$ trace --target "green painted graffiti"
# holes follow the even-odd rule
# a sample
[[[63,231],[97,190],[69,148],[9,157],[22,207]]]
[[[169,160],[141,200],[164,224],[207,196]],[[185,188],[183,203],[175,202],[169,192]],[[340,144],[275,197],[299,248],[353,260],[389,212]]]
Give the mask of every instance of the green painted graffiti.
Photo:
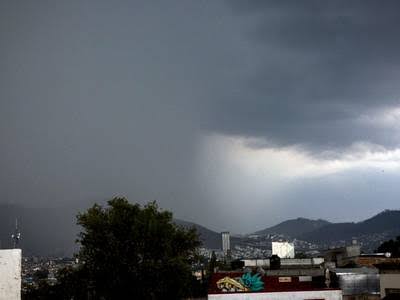
[[[253,275],[252,276],[250,272],[248,273],[243,274],[240,280],[241,283],[252,291],[259,291],[263,289],[264,289],[264,283],[261,278],[261,275],[257,273],[258,274]]]

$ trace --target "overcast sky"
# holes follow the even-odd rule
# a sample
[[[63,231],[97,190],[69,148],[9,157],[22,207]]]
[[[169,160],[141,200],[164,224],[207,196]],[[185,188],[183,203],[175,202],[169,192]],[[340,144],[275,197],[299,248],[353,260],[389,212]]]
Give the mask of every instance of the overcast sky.
[[[120,194],[139,204],[155,199],[162,208],[172,210],[176,217],[201,224],[218,231],[229,230],[239,233],[251,232],[293,217],[325,218],[331,221],[362,220],[383,210],[399,208],[400,179],[400,5],[398,1],[104,1],[4,1],[0,1],[0,182],[1,202],[22,204],[31,207],[48,207],[56,210],[77,211]]]

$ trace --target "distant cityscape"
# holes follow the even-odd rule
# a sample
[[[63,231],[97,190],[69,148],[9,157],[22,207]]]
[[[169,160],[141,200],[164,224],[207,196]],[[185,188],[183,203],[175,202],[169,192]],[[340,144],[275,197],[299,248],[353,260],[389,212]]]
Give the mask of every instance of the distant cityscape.
[[[247,235],[231,235],[230,247],[232,257],[237,258],[260,258],[269,257],[272,252],[272,242],[283,240],[291,242],[295,246],[296,252],[311,257],[315,257],[322,254],[326,249],[342,247],[351,243],[356,239],[362,252],[371,253],[383,242],[400,235],[400,211],[396,210],[386,210],[367,220],[356,223],[332,223],[321,220],[312,220],[301,218],[286,221],[272,227]],[[187,227],[194,226],[198,231],[203,242],[203,252],[210,254],[213,250],[221,256],[223,253],[223,247],[219,245],[220,237],[219,233],[209,230],[202,226],[192,223],[187,222],[183,223],[177,223],[182,224]]]
[[[356,244],[358,249],[356,256],[360,256],[364,253],[373,253],[374,247],[400,233],[395,229],[400,227],[400,215],[400,211],[385,211],[372,218],[360,223],[350,223],[350,226],[358,226],[358,231],[371,230],[350,239],[346,238],[332,240],[328,242],[317,243],[303,240],[291,236],[295,230],[295,235],[300,236],[310,235],[311,229],[320,233],[326,225],[331,229],[335,224],[320,220],[311,220],[300,218],[283,222],[275,226],[247,235],[231,235],[228,231],[217,233],[193,223],[177,220],[178,225],[186,227],[195,227],[203,240],[203,244],[199,249],[199,254],[208,261],[214,253],[218,261],[225,261],[228,257],[230,261],[240,260],[248,263],[255,260],[265,261],[278,252],[281,258],[313,258],[324,257],[329,249],[345,249],[350,244]],[[56,273],[63,268],[77,266],[78,260],[70,257],[32,256],[24,256],[22,260],[22,289],[37,285],[44,279],[51,284],[56,282]],[[286,256],[274,248],[274,244],[282,244],[282,240],[289,249],[290,254]],[[11,236],[15,245],[22,236],[17,226]],[[378,233],[377,231],[382,229],[381,225],[383,220],[385,224],[384,231]],[[370,229],[369,223],[374,223],[377,228]],[[390,219],[395,219],[399,223],[390,223]],[[362,223],[368,229],[360,229]],[[213,247],[216,243],[220,247]]]
[[[237,244],[231,249],[231,237],[229,232],[225,231],[220,234],[220,249],[199,248],[199,253],[208,264],[214,255],[222,264],[216,269],[212,279],[208,299],[214,299],[214,295],[223,294],[229,292],[240,293],[246,287],[231,276],[239,271],[232,268],[233,264],[241,270],[256,268],[263,276],[264,284],[271,284],[271,280],[278,275],[280,282],[286,282],[284,286],[274,284],[274,293],[298,292],[304,291],[308,296],[318,296],[323,292],[327,299],[353,299],[352,297],[366,297],[362,299],[380,299],[381,293],[400,293],[400,276],[396,280],[393,287],[393,282],[386,282],[384,276],[380,276],[387,264],[400,267],[400,258],[391,257],[391,253],[362,253],[361,246],[356,239],[351,244],[324,250],[318,250],[318,246],[310,243],[298,241],[291,242],[285,241],[283,235],[270,235],[267,239],[276,241],[268,243],[259,235],[251,235],[245,238],[242,245]],[[68,258],[23,257],[22,262],[22,292],[32,287],[37,287],[44,279],[49,285],[57,283],[56,273],[64,268],[73,268],[79,265],[78,259]],[[205,273],[203,265],[193,265],[193,274],[202,280]],[[289,284],[297,279],[311,284],[296,284],[296,289],[292,291]],[[275,262],[274,257],[278,259],[278,266],[274,266]],[[387,285],[390,287],[382,290],[382,285]],[[335,289],[329,289],[332,285]],[[232,265],[226,268],[227,264]]]
[[[309,280],[319,282],[315,287],[315,291],[327,287],[323,279],[326,275],[324,270],[328,270],[335,276],[336,280],[333,284],[342,291],[344,299],[357,295],[369,295],[367,299],[373,299],[383,293],[380,288],[381,282],[380,270],[377,266],[383,263],[400,264],[400,258],[392,257],[390,253],[374,253],[380,244],[388,240],[400,235],[400,211],[394,210],[386,210],[367,220],[356,223],[332,223],[322,220],[312,220],[301,218],[286,221],[260,231],[245,235],[232,235],[228,230],[218,233],[196,224],[179,220],[173,221],[179,226],[186,228],[195,228],[203,243],[198,249],[198,253],[202,258],[200,262],[192,265],[193,273],[199,281],[203,281],[208,272],[205,266],[209,265],[214,258],[217,263],[214,286],[209,287],[212,293],[217,294],[227,292],[231,289],[238,293],[244,287],[239,284],[236,288],[232,287],[236,279],[220,277],[227,272],[241,272],[251,269],[268,275],[264,277],[265,284],[270,280],[268,276],[285,276],[287,281],[293,281],[294,276],[301,274],[303,282]],[[51,286],[57,284],[57,275],[60,270],[78,268],[80,261],[72,256],[26,255],[23,250],[21,258],[21,289],[22,293],[34,288],[38,288],[44,281]],[[14,229],[10,230],[9,239],[14,248],[19,248],[25,237],[19,226],[18,218],[14,222]],[[350,288],[354,275],[362,281],[358,289]],[[274,257],[279,258],[279,268],[273,265],[277,263]],[[12,255],[21,255],[21,251],[16,253],[11,252]],[[390,292],[396,292],[397,288],[391,288]]]

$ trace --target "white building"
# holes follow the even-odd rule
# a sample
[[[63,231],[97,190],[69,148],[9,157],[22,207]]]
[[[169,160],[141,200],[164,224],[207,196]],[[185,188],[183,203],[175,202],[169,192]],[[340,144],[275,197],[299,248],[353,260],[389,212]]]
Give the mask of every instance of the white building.
[[[2,249],[0,252],[0,300],[21,300],[21,249]]]
[[[228,232],[223,232],[221,233],[222,239],[222,249],[224,254],[227,255],[230,250],[230,233]]]
[[[295,256],[294,244],[293,243],[285,242],[272,242],[272,255],[276,255],[281,258],[294,258]]]

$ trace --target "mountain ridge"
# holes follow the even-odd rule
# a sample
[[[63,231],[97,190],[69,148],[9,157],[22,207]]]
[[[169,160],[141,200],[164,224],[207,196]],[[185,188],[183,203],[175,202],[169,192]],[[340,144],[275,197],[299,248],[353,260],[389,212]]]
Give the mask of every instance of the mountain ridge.
[[[73,212],[58,211],[54,212],[50,209],[29,208],[6,204],[0,204],[0,247],[7,248],[12,247],[11,235],[14,231],[16,217],[21,227],[22,238],[20,245],[26,255],[70,255],[77,250],[77,245],[73,242],[80,230],[74,221]],[[385,210],[361,222],[345,222],[333,223],[320,219],[314,220],[303,218],[291,219],[270,227],[254,232],[260,235],[277,234],[292,240],[296,239],[316,244],[322,248],[334,245],[338,245],[349,242],[354,238],[358,239],[368,251],[374,250],[382,242],[400,235],[400,210]],[[176,224],[186,227],[195,227],[204,246],[210,249],[221,249],[221,237],[220,233],[198,224],[178,219],[173,219]],[[231,236],[231,246],[248,241],[251,234],[240,236]],[[39,216],[47,216],[45,218]]]
[[[311,242],[328,243],[337,240],[349,241],[354,238],[374,235],[378,234],[392,236],[400,234],[400,210],[385,210],[369,218],[359,222],[330,223],[313,231],[298,236],[299,239],[306,240]]]
[[[271,227],[266,228],[255,232],[253,233],[257,235],[278,234],[282,234],[286,235],[290,237],[295,237],[322,227],[326,225],[331,224],[331,222],[321,219],[316,220],[300,217],[294,219],[290,219],[277,224]]]
[[[174,219],[175,224],[188,228],[194,227],[197,231],[200,239],[203,244],[204,247],[211,249],[220,249],[221,247],[221,234],[206,227],[193,222],[186,221],[179,219]],[[231,235],[231,245],[235,245],[236,244],[240,241],[240,237],[234,236]]]
[[[199,235],[199,237],[204,246],[211,249],[217,249],[221,247],[221,238],[220,234],[203,226],[196,223],[191,222],[179,219],[174,219],[174,223],[183,227],[188,228],[194,227],[197,231]]]

